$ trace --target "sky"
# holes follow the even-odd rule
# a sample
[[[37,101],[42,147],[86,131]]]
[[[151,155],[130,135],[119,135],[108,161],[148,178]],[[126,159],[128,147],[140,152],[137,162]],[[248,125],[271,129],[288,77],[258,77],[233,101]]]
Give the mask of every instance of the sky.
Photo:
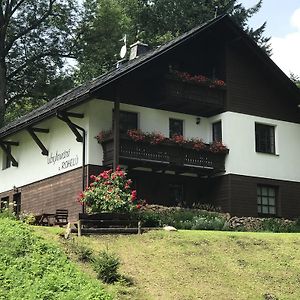
[[[262,7],[258,13],[250,19],[249,25],[254,28],[258,27],[266,21],[267,23],[265,32],[265,36],[271,37],[272,56],[271,57],[276,64],[289,76],[291,72],[300,77],[300,0],[263,0]],[[256,4],[259,0],[241,0],[240,2],[247,8]]]

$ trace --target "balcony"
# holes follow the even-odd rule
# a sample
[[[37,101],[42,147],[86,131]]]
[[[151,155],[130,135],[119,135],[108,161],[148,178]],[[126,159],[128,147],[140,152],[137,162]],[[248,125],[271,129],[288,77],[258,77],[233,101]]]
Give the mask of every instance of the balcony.
[[[225,108],[226,87],[219,87],[207,85],[201,85],[193,83],[185,82],[175,79],[169,78],[164,81],[161,94],[163,99],[159,105],[159,108],[164,109],[171,110],[176,106],[179,110],[203,116],[208,117],[221,112]]]
[[[164,171],[169,170],[178,173],[194,173],[200,175],[210,175],[225,172],[225,157],[228,152],[224,153],[213,153],[206,150],[195,150],[189,145],[177,145],[165,142],[164,143],[155,145],[143,142],[137,142],[127,137],[120,137],[119,156],[119,163],[133,167],[145,167],[153,169],[151,170]],[[112,137],[102,141],[104,157],[103,155],[103,166],[111,167],[113,163],[113,149],[114,145]]]

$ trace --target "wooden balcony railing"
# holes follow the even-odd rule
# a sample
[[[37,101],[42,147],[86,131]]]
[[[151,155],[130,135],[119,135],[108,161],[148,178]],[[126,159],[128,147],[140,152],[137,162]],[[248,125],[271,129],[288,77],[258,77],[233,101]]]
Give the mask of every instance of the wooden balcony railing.
[[[119,159],[121,164],[132,164],[136,166],[148,166],[150,167],[161,166],[165,169],[176,170],[177,167],[187,171],[206,171],[203,173],[219,173],[225,171],[225,159],[226,153],[213,153],[205,150],[199,151],[194,149],[187,145],[177,145],[169,143],[164,143],[156,145],[143,142],[136,142],[127,137],[121,137],[120,140]],[[102,142],[103,150],[104,154],[103,165],[108,166],[112,166],[113,158],[113,139],[110,138]]]
[[[162,88],[162,100],[159,107],[163,108],[170,109],[175,106],[182,105],[180,109],[186,109],[190,108],[191,111],[197,112],[204,116],[210,116],[220,112],[224,109],[225,105],[226,93],[226,87],[213,87],[192,83],[184,82],[177,80],[172,79],[168,79],[164,81]]]

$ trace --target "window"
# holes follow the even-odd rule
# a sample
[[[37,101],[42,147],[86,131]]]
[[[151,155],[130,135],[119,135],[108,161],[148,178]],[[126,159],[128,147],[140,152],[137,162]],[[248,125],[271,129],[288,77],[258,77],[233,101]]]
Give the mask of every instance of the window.
[[[120,111],[120,124],[119,122],[120,129],[120,133],[127,133],[128,130],[133,129],[138,129],[138,114],[134,112],[122,111]]]
[[[275,154],[275,127],[273,126],[263,124],[255,123],[255,128],[256,148],[256,152]]]
[[[257,188],[257,198],[258,214],[265,215],[276,215],[276,207],[277,189],[276,187],[270,186],[258,185]]]
[[[175,135],[183,135],[183,120],[175,119],[170,118],[169,121],[169,137],[171,138]]]
[[[0,210],[1,212],[6,209],[8,208],[9,201],[9,197],[7,196],[2,198],[1,199],[1,205]]]
[[[11,161],[8,155],[3,151],[3,155],[2,168],[3,170],[11,167],[12,163],[11,165]],[[8,152],[11,152],[11,146],[9,145],[7,145],[7,148]]]
[[[219,121],[214,123],[213,122],[212,126],[213,142],[218,141],[218,142],[222,141],[222,125],[221,121]]]

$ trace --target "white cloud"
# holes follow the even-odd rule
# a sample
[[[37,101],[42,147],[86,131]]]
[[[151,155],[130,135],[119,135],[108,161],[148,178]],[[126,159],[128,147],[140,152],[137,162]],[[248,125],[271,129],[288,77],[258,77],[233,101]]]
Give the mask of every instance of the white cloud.
[[[291,17],[290,22],[295,31],[288,34],[283,37],[273,37],[271,40],[273,56],[271,57],[275,63],[288,75],[292,72],[296,75],[300,76],[300,8],[294,11]]]

